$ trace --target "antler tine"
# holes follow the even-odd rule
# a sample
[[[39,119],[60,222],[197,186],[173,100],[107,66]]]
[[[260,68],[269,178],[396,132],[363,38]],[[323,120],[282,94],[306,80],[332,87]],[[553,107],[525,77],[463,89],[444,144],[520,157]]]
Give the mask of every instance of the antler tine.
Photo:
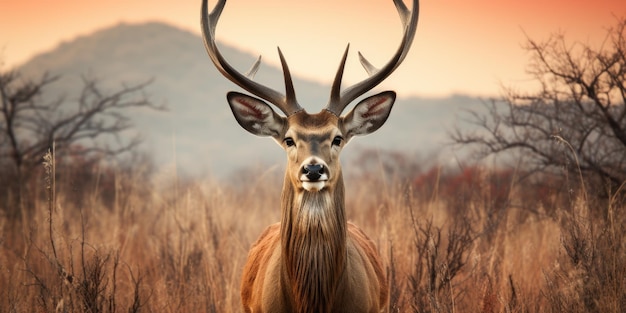
[[[359,56],[360,62],[368,74],[368,78],[348,88],[339,94],[340,87],[344,69],[346,56],[345,53],[337,72],[331,93],[330,100],[326,109],[339,116],[346,106],[358,97],[370,90],[380,83],[392,73],[397,68],[407,55],[413,40],[417,26],[419,11],[419,0],[413,0],[413,4],[412,11],[409,11],[405,4],[400,0],[393,0],[401,20],[404,31],[403,37],[399,47],[390,61],[379,70],[375,67],[359,52]]]
[[[342,78],[349,49],[350,45],[348,44],[344,53],[334,80],[331,91],[330,102],[331,104],[340,102],[341,98],[340,92],[341,90],[341,86]],[[337,115],[339,115],[341,112],[336,113],[332,111],[330,106],[326,108]]]
[[[290,106],[291,113],[285,113],[289,115],[297,112],[303,109],[298,105],[296,98],[295,91],[291,75],[286,61],[279,47],[277,48],[280,59],[283,72],[286,93],[286,104]]]
[[[296,101],[295,94],[290,73],[286,63],[279,49],[279,52],[286,86],[287,96],[277,91],[256,82],[251,79],[258,69],[261,61],[261,57],[259,57],[250,70],[245,75],[240,73],[231,66],[224,58],[218,49],[215,40],[215,32],[219,18],[225,6],[226,0],[220,0],[209,14],[207,0],[203,0],[201,11],[201,26],[205,48],[210,58],[218,70],[227,78],[242,88],[251,93],[273,104],[288,116],[302,109]]]
[[[261,61],[262,57],[260,55],[258,58],[249,70],[244,75],[249,78],[252,79],[253,79],[257,72],[260,66]]]

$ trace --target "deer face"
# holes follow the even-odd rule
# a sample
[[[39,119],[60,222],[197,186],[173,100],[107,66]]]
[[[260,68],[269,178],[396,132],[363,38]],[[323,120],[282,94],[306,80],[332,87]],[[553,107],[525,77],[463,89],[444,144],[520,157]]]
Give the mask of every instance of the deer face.
[[[381,127],[387,119],[395,99],[395,93],[388,91],[370,97],[358,103],[353,110],[344,116],[339,117],[327,109],[315,114],[310,114],[302,110],[285,117],[279,115],[267,104],[259,99],[242,94],[233,92],[228,94],[228,101],[235,117],[239,124],[250,133],[260,136],[270,136],[287,152],[287,178],[295,190],[306,190],[310,192],[315,192],[334,189],[338,180],[342,178],[339,156],[342,149],[352,137],[371,133]]]

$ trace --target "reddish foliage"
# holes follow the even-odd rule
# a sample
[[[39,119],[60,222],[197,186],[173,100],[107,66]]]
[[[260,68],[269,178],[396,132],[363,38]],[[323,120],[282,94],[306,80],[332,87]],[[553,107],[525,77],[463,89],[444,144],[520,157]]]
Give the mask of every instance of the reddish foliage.
[[[412,185],[417,195],[423,199],[430,199],[437,198],[443,200],[454,209],[464,209],[471,203],[481,204],[485,208],[499,210],[512,205],[535,211],[541,207],[547,212],[553,212],[558,206],[562,208],[567,198],[567,194],[562,191],[563,185],[561,177],[548,173],[544,173],[531,175],[527,172],[515,170],[511,168],[504,168],[487,170],[479,166],[462,166],[460,170],[450,170],[435,166],[416,176],[412,181]]]

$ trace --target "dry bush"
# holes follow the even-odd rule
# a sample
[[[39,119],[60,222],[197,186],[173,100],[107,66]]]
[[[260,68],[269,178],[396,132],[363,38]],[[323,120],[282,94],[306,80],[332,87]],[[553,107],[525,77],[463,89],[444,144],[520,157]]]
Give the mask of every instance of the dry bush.
[[[579,200],[572,211],[563,212],[562,238],[561,238],[563,249],[557,261],[556,266],[545,274],[547,288],[542,292],[550,303],[550,309],[555,312],[626,312],[626,244],[624,240],[626,236],[624,209],[609,204],[606,215],[597,216],[589,212],[597,211],[589,207],[589,201]]]

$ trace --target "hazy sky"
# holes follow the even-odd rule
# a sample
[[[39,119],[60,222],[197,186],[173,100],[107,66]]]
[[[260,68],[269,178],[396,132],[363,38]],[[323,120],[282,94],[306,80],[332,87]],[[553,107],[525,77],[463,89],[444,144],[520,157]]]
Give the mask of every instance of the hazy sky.
[[[618,17],[626,17],[626,0],[421,0],[420,19],[412,49],[404,63],[382,86],[397,90],[401,95],[440,96],[455,93],[486,96],[499,94],[501,85],[522,86],[529,81],[525,72],[528,56],[521,48],[527,37],[540,40],[557,31],[565,32],[568,39],[599,46],[605,37],[607,27],[614,25]],[[266,63],[279,64],[275,47],[280,46],[287,59],[292,73],[323,82],[331,81],[346,44],[351,43],[351,51],[345,77],[345,85],[365,78],[365,73],[358,64],[356,52],[361,51],[374,65],[381,66],[395,51],[401,35],[400,23],[391,0],[266,0],[230,0],[227,4],[217,31],[218,39],[253,53],[262,54]],[[59,43],[123,22],[163,21],[198,34],[200,0],[116,0],[98,1],[76,0],[0,0],[0,45],[4,68],[16,66],[38,53],[53,49]]]

